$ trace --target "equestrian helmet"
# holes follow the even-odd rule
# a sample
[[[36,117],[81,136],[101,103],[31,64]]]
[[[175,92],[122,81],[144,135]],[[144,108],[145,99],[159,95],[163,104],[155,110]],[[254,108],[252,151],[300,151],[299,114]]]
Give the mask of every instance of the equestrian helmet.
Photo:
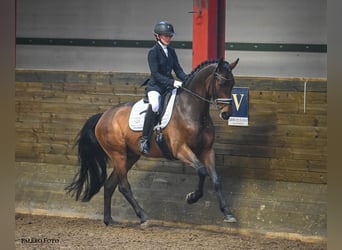
[[[174,29],[172,24],[166,21],[162,21],[158,23],[157,23],[154,28],[154,34],[157,35],[168,35],[173,36],[175,34]]]

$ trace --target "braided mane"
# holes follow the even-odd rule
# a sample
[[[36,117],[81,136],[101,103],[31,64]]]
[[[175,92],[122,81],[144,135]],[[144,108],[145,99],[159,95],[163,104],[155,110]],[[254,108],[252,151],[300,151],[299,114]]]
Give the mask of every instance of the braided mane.
[[[185,85],[189,83],[193,78],[195,74],[199,72],[201,69],[210,64],[217,63],[218,63],[219,60],[208,60],[206,61],[205,61],[199,64],[187,77],[184,82]]]

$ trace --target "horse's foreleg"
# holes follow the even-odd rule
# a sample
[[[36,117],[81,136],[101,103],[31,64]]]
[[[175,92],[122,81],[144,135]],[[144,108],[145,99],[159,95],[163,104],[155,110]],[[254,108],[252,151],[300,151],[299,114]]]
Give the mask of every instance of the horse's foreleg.
[[[203,152],[201,156],[203,163],[206,166],[213,183],[215,191],[216,192],[220,208],[224,215],[224,221],[227,222],[236,222],[235,218],[232,214],[229,207],[223,192],[223,190],[221,182],[216,171],[215,164],[215,154],[213,149],[212,148]]]
[[[199,182],[196,191],[189,193],[186,197],[187,203],[191,204],[199,200],[203,195],[203,190],[204,182],[206,175],[210,175],[213,182],[214,186],[220,206],[220,208],[224,215],[224,221],[229,222],[236,222],[236,220],[232,214],[225,198],[222,190],[222,186],[215,169],[215,154],[213,149],[210,149],[203,152],[200,157],[202,159],[203,163],[197,157],[191,150],[191,149],[186,146],[185,145],[182,149],[177,152],[177,158],[189,164],[197,169],[199,177]]]
[[[118,182],[118,177],[113,171],[109,177],[106,181],[104,185],[104,222],[107,226],[111,224],[114,224],[114,222],[111,216],[111,204],[112,196],[117,186]]]
[[[196,190],[186,195],[186,200],[188,204],[192,204],[198,201],[203,195],[203,190],[205,179],[208,174],[206,167],[203,165],[197,157],[191,150],[188,146],[184,145],[181,149],[176,152],[176,157],[180,160],[188,164],[196,169],[199,177],[199,181]]]
[[[140,218],[141,224],[145,222],[148,219],[146,214],[145,213],[145,212],[140,206],[134,197],[129,183],[127,178],[127,174],[123,174],[125,175],[120,176],[119,190],[124,196],[129,203],[130,203],[134,210],[137,216]]]
[[[207,172],[205,168],[200,168],[198,171],[199,180],[197,188],[194,192],[190,192],[186,197],[186,200],[188,204],[192,204],[198,201],[203,195],[203,190],[205,179],[206,175],[207,177]]]
[[[237,222],[236,218],[235,218],[231,212],[225,197],[223,192],[221,182],[218,176],[214,167],[210,169],[210,175],[214,185],[214,188],[216,192],[220,207],[220,210],[223,212],[224,216],[224,221],[227,222]]]

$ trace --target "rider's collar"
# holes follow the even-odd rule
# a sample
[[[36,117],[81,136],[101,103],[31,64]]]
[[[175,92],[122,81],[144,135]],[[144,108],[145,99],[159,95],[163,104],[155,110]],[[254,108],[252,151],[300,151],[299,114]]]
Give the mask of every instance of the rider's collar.
[[[167,45],[165,45],[159,40],[158,39],[158,44],[165,50],[167,47]]]

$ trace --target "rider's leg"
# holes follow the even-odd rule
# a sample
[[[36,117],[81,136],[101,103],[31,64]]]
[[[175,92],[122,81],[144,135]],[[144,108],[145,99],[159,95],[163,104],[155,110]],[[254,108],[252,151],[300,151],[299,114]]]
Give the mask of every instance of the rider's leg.
[[[150,103],[152,107],[152,111],[155,113],[158,113],[160,108],[160,102],[161,96],[159,92],[152,90],[154,91],[149,91],[147,94],[149,102]]]
[[[152,134],[153,130],[153,128],[155,124],[159,109],[159,103],[160,95],[158,92],[154,91],[149,91],[151,92],[148,92],[149,105],[145,117],[142,136],[140,140],[140,145],[139,149],[143,154],[147,154],[149,150],[149,140]]]

